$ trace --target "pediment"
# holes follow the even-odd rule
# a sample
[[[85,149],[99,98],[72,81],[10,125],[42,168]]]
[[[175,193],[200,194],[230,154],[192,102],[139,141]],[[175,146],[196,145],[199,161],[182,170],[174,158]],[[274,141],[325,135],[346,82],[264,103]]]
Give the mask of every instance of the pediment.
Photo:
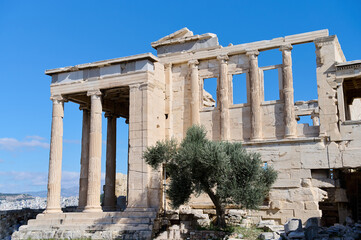
[[[187,27],[183,28],[162,38],[154,42],[152,42],[152,46],[155,45],[161,45],[161,44],[169,41],[172,40],[180,39],[189,37],[193,36],[193,32],[188,29],[189,28],[185,28]]]
[[[185,27],[160,39],[156,41],[151,43],[152,47],[156,47],[162,45],[167,44],[171,42],[175,42],[179,41],[183,39],[187,39],[193,36],[193,32],[189,30],[189,29]]]

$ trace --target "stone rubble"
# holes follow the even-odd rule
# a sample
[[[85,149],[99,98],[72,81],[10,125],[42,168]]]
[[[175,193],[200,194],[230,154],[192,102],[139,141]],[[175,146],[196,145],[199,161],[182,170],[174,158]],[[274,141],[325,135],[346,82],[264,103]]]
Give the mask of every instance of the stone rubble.
[[[311,218],[306,221],[304,228],[300,219],[291,219],[285,224],[283,229],[279,228],[282,225],[272,225],[272,223],[268,224],[259,224],[258,227],[262,228],[266,231],[259,235],[258,239],[269,240],[290,240],[294,239],[305,240],[342,240],[340,239],[354,240],[361,239],[361,222],[355,223],[348,217],[345,225],[339,224],[335,224],[329,227],[319,227],[319,218]],[[275,231],[270,230],[278,227],[279,229]]]
[[[244,235],[237,233],[231,234],[220,231],[212,230],[204,230],[209,228],[210,224],[216,220],[216,209],[193,209],[186,205],[182,205],[178,210],[168,210],[165,215],[160,217],[155,224],[156,240],[185,239],[242,239]],[[240,209],[226,209],[225,213],[226,222],[228,226],[237,226],[245,228],[250,228],[258,221],[249,215],[249,211]],[[274,220],[267,220],[259,223],[261,228],[276,224]],[[268,233],[277,236],[277,233]]]

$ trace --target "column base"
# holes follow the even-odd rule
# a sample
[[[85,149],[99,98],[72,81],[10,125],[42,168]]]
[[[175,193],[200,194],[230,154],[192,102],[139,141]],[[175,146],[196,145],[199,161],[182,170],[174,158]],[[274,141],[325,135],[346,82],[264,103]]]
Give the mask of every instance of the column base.
[[[84,212],[88,213],[93,212],[103,212],[101,207],[100,206],[94,207],[96,206],[86,206],[83,211]]]
[[[249,140],[254,141],[256,142],[257,141],[262,141],[264,139],[260,138],[252,138]]]
[[[295,139],[298,137],[295,135],[285,135],[285,137],[283,138],[288,139]]]
[[[64,212],[60,209],[62,208],[48,208],[42,213],[47,214],[58,213],[62,213]]]
[[[157,212],[157,209],[155,208],[150,208],[134,207],[130,207],[128,208],[127,208],[123,211],[128,212]]]
[[[77,207],[76,211],[77,209],[77,212],[82,212],[84,209],[84,207]]]

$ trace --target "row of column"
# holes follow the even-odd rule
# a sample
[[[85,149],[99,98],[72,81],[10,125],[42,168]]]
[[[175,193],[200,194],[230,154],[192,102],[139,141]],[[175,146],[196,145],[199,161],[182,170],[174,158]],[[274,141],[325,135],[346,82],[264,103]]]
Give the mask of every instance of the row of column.
[[[83,111],[83,119],[81,153],[81,167],[79,185],[79,199],[78,210],[85,212],[98,212],[102,211],[100,203],[101,177],[101,162],[102,140],[102,108],[101,93],[98,89],[87,93],[90,98],[90,107],[84,105],[79,108]],[[61,212],[60,198],[61,190],[61,176],[62,154],[63,130],[64,103],[66,100],[62,96],[58,95],[52,97],[53,105],[49,166],[47,206],[45,213],[56,213]],[[116,167],[116,120],[117,116],[108,112],[105,116],[108,118],[107,141],[106,166],[106,177],[104,193],[104,210],[114,210],[116,201],[115,196],[115,181],[116,177],[115,173]]]
[[[285,138],[295,138],[297,135],[297,124],[295,116],[294,103],[293,77],[292,74],[292,58],[291,56],[292,44],[286,44],[279,47],[282,54],[283,62],[282,66],[284,105],[285,134]],[[245,53],[249,59],[250,98],[251,116],[251,140],[256,141],[262,140],[262,109],[261,105],[262,101],[261,96],[259,67],[258,66],[258,50],[250,50]],[[230,136],[229,107],[229,99],[228,94],[229,92],[227,55],[222,55],[217,57],[220,63],[219,79],[220,115],[220,131],[222,140],[229,140]],[[200,124],[200,104],[203,101],[200,98],[198,66],[199,62],[196,60],[192,60],[188,62],[190,71],[191,87],[192,100],[191,101],[191,118],[192,124]]]

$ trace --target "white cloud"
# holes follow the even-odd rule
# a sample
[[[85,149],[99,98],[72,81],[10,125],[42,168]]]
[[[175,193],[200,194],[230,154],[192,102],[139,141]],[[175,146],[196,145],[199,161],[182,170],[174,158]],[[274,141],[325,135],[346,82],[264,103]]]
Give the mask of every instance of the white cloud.
[[[48,173],[46,172],[36,172],[14,171],[0,171],[0,193],[2,192],[15,193],[36,191],[45,190],[47,189]],[[79,172],[62,171],[61,184],[61,188],[71,188],[79,185]],[[103,186],[105,181],[105,174],[103,171],[101,174],[101,186]]]
[[[2,171],[0,174],[0,180],[3,185],[0,188],[0,192],[18,193],[23,192],[33,191],[44,190],[46,189],[47,179],[47,172],[35,172],[13,171]]]
[[[7,172],[0,172],[0,176],[3,176],[13,183],[18,182],[25,182],[30,185],[37,186],[47,185],[47,173],[43,172],[23,172],[13,171],[9,171]]]
[[[62,183],[62,188],[68,188],[76,186],[80,185],[79,184],[79,172],[62,171],[62,178],[61,185]]]
[[[9,150],[9,151],[13,151],[17,149],[26,147],[35,148],[33,147],[49,148],[49,143],[45,142],[42,140],[31,138],[33,139],[29,139],[29,137],[26,138],[30,140],[26,140],[20,141],[14,138],[0,138],[0,149]],[[40,138],[38,136],[34,136],[32,137],[36,137]]]
[[[48,172],[36,172],[14,171],[0,171],[0,180],[5,181],[3,182],[11,183],[11,189],[9,184],[0,184],[0,192],[9,192],[9,191],[17,193],[22,192],[34,191],[41,190],[46,190],[47,186],[48,178]],[[79,182],[79,172],[62,171],[61,186],[63,188],[70,188],[76,186],[78,186]]]
[[[35,135],[33,136],[26,136],[26,139],[32,139],[41,141],[45,140],[45,138],[40,136]]]

